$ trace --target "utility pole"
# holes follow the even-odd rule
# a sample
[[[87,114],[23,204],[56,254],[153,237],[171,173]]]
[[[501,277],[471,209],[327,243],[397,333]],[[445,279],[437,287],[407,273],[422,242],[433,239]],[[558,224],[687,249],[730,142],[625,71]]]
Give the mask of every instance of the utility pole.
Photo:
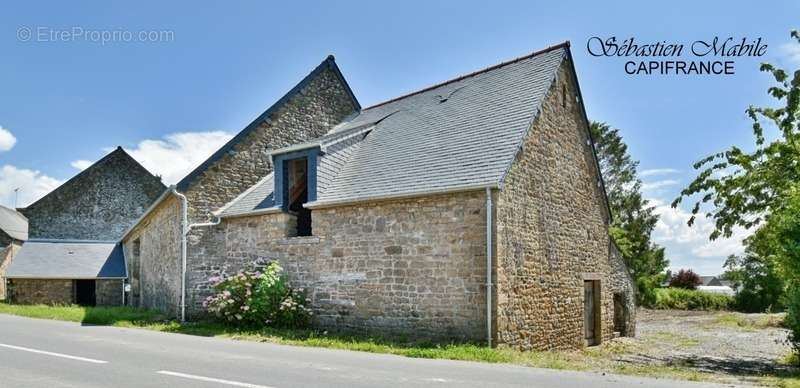
[[[18,209],[17,208],[18,203],[18,196],[20,188],[20,187],[14,189],[15,196],[14,203],[14,210]]]

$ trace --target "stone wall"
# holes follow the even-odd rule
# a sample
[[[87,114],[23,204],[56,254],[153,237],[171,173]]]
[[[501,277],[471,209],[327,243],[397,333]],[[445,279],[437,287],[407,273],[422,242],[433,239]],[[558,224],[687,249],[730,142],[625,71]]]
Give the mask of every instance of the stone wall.
[[[126,304],[133,306],[157,309],[174,317],[179,315],[180,307],[180,233],[181,223],[180,201],[175,196],[170,195],[139,223],[123,241],[123,247],[127,261],[131,290],[128,294]],[[138,252],[133,248],[137,241],[139,245]]]
[[[636,300],[637,288],[630,271],[621,254],[614,243],[610,241],[610,255],[611,275],[609,279],[609,287],[614,299],[614,331],[623,336],[630,337],[634,337],[636,332]]]
[[[188,198],[190,223],[210,220],[212,212],[230,201],[257,182],[271,171],[267,150],[279,148],[320,136],[356,110],[345,86],[332,68],[326,67],[312,79],[266,121],[235,145],[233,149],[192,180],[185,193]],[[124,242],[132,289],[129,299],[132,305],[158,309],[178,316],[180,307],[180,204],[175,198],[167,200],[149,215]],[[187,262],[200,263],[218,261],[225,249],[224,235],[214,232],[214,228],[195,228],[188,237]],[[187,276],[197,279],[203,279],[217,267],[201,267],[190,269]],[[132,254],[133,243],[137,238],[141,239],[141,253],[138,259]]]
[[[185,194],[188,198],[190,219],[194,221],[203,221],[209,219],[211,213],[229,202],[256,183],[271,171],[267,150],[280,148],[312,139],[323,135],[347,116],[356,112],[356,107],[342,82],[333,69],[327,67],[310,81],[273,114],[268,122],[264,122],[236,145],[233,150],[218,160],[204,172],[193,180]]]
[[[73,280],[65,279],[58,280],[24,279],[12,279],[9,283],[9,298],[13,303],[22,304],[44,304],[67,305],[73,304],[75,299]]]
[[[7,285],[7,280],[5,276],[6,271],[12,260],[14,255],[18,252],[21,246],[20,246],[19,242],[11,241],[8,245],[0,249],[0,300],[4,300],[8,298]]]
[[[417,338],[480,340],[485,338],[485,197],[483,191],[421,198],[369,203],[312,211],[314,237],[286,238],[293,217],[283,213],[230,219],[212,230],[224,250],[220,256],[210,255],[189,262],[190,310],[193,315],[200,313],[202,300],[211,293],[208,278],[224,273],[230,274],[259,259],[278,259],[294,286],[306,289],[314,312],[315,324],[321,328]]]
[[[108,155],[32,205],[21,211],[29,219],[29,238],[115,240],[136,220],[165,189],[159,178],[152,175],[120,148]]]
[[[100,279],[96,281],[96,306],[122,306],[122,287],[123,281],[118,279]]]
[[[496,204],[497,298],[497,341],[523,349],[565,349],[585,347],[584,318],[584,280],[600,279],[600,342],[613,336],[613,300],[612,279],[616,276],[610,262],[608,226],[609,218],[603,192],[599,184],[599,175],[588,140],[588,130],[578,102],[569,64],[565,61],[543,104],[542,109],[506,178]]]

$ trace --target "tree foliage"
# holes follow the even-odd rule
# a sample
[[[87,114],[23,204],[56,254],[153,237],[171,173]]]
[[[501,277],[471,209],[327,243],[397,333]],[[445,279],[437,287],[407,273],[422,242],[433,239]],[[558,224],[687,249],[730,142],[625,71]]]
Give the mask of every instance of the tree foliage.
[[[727,150],[704,158],[694,165],[699,174],[673,203],[673,207],[689,197],[696,198],[689,224],[691,226],[701,208],[710,209],[704,214],[715,221],[715,227],[709,238],[715,239],[721,236],[730,237],[736,227],[757,228],[756,232],[745,240],[746,250],[744,258],[729,261],[733,270],[731,276],[753,281],[749,284],[744,280],[742,292],[758,294],[760,298],[771,298],[770,293],[784,292],[787,309],[787,325],[792,331],[791,340],[800,351],[800,107],[800,69],[791,73],[767,63],[761,65],[761,70],[770,74],[776,83],[768,89],[768,94],[778,102],[777,107],[750,107],[745,111],[751,120],[754,139],[754,151],[748,152],[734,146]],[[800,44],[800,33],[792,30],[791,37]],[[784,284],[777,284],[768,278],[780,278]],[[765,136],[767,130],[775,132],[775,136]],[[771,287],[762,287],[765,283]]]
[[[680,288],[692,290],[696,289],[698,285],[702,284],[700,276],[690,269],[688,270],[681,269],[674,276],[669,279],[669,286],[675,288]]]
[[[768,229],[762,228],[754,235],[747,239],[746,243],[747,247],[745,253],[739,256],[735,255],[729,256],[724,265],[726,269],[723,278],[732,282],[734,288],[738,290],[735,299],[735,309],[746,312],[783,311],[784,304],[785,283],[772,248],[768,242],[771,238],[763,237]]]
[[[650,236],[658,220],[653,208],[641,193],[641,183],[637,175],[638,162],[632,159],[618,129],[612,128],[604,123],[592,122],[590,128],[594,139],[599,162],[606,188],[613,220],[610,230],[611,237],[616,244],[632,273],[638,289],[640,303],[650,304],[654,301],[655,295],[653,291],[663,279],[663,272],[669,263],[664,256],[664,248],[651,242]]]
[[[707,156],[694,164],[694,168],[700,171],[698,175],[672,204],[675,208],[685,198],[698,195],[700,199],[695,202],[689,222],[690,227],[704,204],[713,206],[705,215],[715,220],[715,229],[710,236],[712,240],[721,236],[730,237],[735,227],[751,228],[760,224],[765,218],[786,206],[787,194],[800,179],[800,133],[798,126],[800,107],[800,70],[794,72],[793,76],[781,69],[766,63],[761,65],[761,70],[770,73],[777,83],[768,89],[768,94],[784,104],[780,108],[750,106],[745,112],[752,121],[752,129],[755,139],[755,151],[747,152],[735,145],[726,151]],[[767,141],[763,130],[773,127],[779,131],[778,139]],[[800,43],[800,33],[793,31],[791,36]]]

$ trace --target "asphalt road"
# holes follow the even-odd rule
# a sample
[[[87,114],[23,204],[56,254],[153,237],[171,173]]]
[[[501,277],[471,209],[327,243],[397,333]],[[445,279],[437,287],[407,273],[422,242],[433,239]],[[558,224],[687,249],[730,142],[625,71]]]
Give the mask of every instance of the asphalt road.
[[[414,359],[388,355],[298,347],[163,333],[143,330],[81,325],[75,323],[24,318],[0,314],[0,387],[224,387],[277,388],[300,387],[509,387],[711,387],[715,385],[589,373],[557,371],[505,365],[439,360]]]

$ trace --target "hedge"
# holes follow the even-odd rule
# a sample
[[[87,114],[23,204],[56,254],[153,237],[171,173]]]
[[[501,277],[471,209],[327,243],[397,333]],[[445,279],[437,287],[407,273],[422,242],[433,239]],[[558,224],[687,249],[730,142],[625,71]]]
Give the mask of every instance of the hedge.
[[[721,310],[730,310],[734,305],[734,298],[728,295],[712,293],[702,291],[677,288],[662,288],[656,289],[655,302],[652,308],[659,309],[698,310],[716,311]]]

